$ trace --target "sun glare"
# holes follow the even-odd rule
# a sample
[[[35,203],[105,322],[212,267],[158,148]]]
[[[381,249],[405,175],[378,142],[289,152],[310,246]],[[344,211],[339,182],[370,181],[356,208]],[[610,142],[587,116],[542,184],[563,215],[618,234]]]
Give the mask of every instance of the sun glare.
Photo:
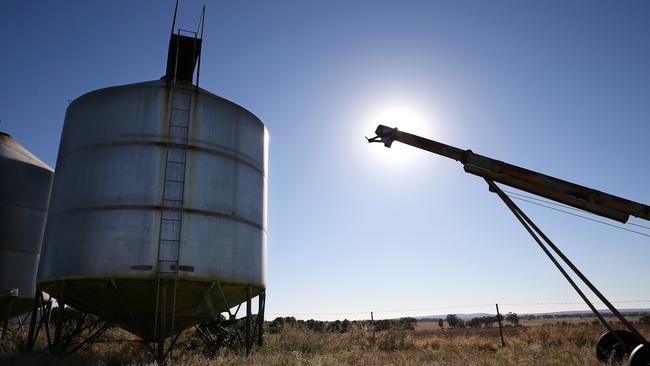
[[[368,137],[372,137],[377,126],[380,124],[390,127],[395,127],[402,131],[407,132],[429,138],[433,138],[434,128],[433,129],[434,122],[432,116],[425,109],[413,103],[392,103],[394,104],[380,106],[368,113],[364,124],[366,128],[364,132]],[[369,146],[368,152],[374,159],[378,159],[384,164],[389,164],[392,166],[408,166],[416,162],[422,158],[425,153],[411,146],[405,145],[399,142],[394,142],[391,148],[386,148],[380,144],[376,144],[376,146]]]

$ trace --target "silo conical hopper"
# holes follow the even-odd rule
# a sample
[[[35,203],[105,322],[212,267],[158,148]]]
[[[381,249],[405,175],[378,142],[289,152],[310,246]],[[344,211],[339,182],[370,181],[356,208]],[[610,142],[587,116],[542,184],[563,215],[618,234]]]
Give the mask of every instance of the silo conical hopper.
[[[265,288],[267,173],[267,132],[263,123],[248,110],[198,87],[191,82],[201,39],[172,35],[169,62],[180,61],[163,79],[93,91],[74,100],[67,109],[59,150],[38,282],[40,286],[58,300],[112,322],[148,340],[155,341],[203,321],[214,319],[222,312],[260,293]]]
[[[19,144],[8,134],[0,132],[0,319],[4,320],[29,311],[32,306],[35,292],[36,274],[39,260],[52,179],[52,169]]]

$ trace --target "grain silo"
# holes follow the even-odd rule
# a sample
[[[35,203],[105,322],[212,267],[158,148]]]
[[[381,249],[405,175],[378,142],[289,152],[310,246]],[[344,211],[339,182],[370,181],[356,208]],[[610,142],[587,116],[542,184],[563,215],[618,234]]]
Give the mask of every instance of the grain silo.
[[[8,134],[0,132],[0,292],[0,317],[4,322],[4,328],[8,319],[27,312],[31,309],[35,291],[36,276],[52,179],[52,169],[19,144]]]
[[[159,80],[106,88],[87,93],[70,103],[66,113],[58,156],[38,282],[40,287],[61,302],[95,315],[155,343],[197,323],[216,318],[221,313],[257,296],[265,290],[267,178],[267,131],[263,123],[245,108],[200,88],[194,82],[195,68],[200,65],[201,34],[186,36],[177,31],[170,40],[166,75]]]

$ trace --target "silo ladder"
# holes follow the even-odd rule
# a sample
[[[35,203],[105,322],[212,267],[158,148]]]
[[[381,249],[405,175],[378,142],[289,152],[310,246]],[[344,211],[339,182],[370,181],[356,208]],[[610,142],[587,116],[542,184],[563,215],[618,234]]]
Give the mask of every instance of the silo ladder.
[[[164,273],[177,274],[179,267],[184,201],[184,194],[186,174],[186,166],[188,147],[188,134],[191,115],[191,104],[192,96],[190,92],[172,88],[171,93],[168,137],[163,187],[163,196],[161,208],[159,242],[157,264],[157,273]]]

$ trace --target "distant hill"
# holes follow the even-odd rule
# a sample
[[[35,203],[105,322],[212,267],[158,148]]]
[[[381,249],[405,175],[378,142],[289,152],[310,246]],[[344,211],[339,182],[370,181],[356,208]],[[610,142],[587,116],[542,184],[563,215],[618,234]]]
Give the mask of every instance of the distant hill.
[[[583,310],[581,311],[562,311],[554,312],[540,313],[520,314],[524,316],[527,315],[534,315],[538,316],[549,315],[557,316],[576,315],[576,316],[583,315],[590,315],[593,313],[589,310]],[[639,308],[635,309],[619,309],[619,312],[623,314],[623,315],[645,313],[650,313],[650,308]],[[601,314],[606,315],[612,315],[612,312],[610,310],[602,309],[598,309]]]
[[[578,316],[587,316],[593,313],[589,310],[583,310],[579,311],[563,311],[539,313],[528,313],[518,314],[521,318],[529,315],[538,316],[551,316],[555,317]],[[479,317],[488,316],[496,316],[496,314],[490,313],[472,313],[464,314],[459,313],[455,314],[461,319],[468,320]],[[627,315],[645,313],[650,313],[650,308],[640,308],[636,309],[618,309],[623,315]],[[419,321],[428,321],[440,319],[440,318],[445,319],[447,314],[442,315],[434,315],[420,316],[414,317]],[[603,309],[599,309],[602,315],[612,315],[611,311]]]

